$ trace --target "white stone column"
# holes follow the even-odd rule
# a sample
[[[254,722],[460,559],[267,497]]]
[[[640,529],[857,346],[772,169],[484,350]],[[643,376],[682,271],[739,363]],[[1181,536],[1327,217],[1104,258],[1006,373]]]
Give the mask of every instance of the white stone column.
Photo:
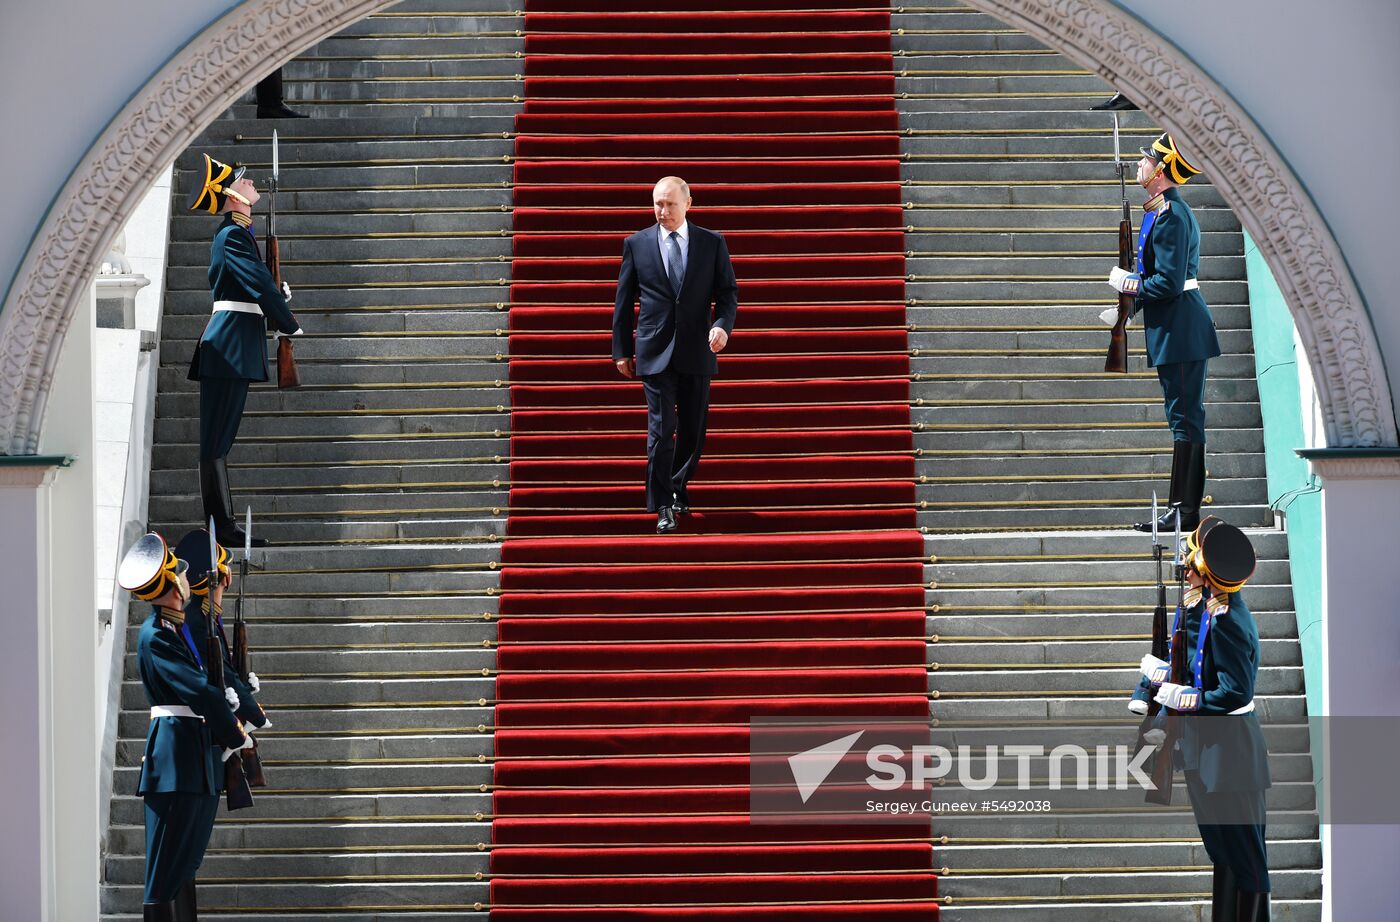
[[[1325,717],[1400,717],[1400,588],[1396,576],[1400,553],[1400,449],[1312,449],[1300,451],[1322,482],[1325,652]],[[1376,868],[1400,868],[1400,825],[1364,825],[1339,821],[1328,826],[1324,903],[1332,920],[1395,918],[1397,891],[1393,876],[1375,873]],[[1324,788],[1330,781],[1331,770],[1324,769]],[[1376,791],[1376,797],[1392,797],[1389,791]],[[1327,753],[1331,762],[1345,753]]]
[[[56,891],[51,873],[54,861],[51,772],[52,744],[46,704],[52,676],[47,648],[50,601],[50,491],[56,470],[66,459],[0,457],[0,581],[4,586],[4,642],[0,644],[0,699],[10,703],[5,720],[6,755],[0,765],[0,831],[0,889],[7,918],[51,920]]]

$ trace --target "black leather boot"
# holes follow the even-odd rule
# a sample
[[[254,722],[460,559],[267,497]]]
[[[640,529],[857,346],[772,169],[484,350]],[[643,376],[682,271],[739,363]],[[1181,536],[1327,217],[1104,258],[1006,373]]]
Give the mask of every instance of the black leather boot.
[[[193,878],[187,881],[177,893],[174,903],[177,922],[197,922],[198,917],[196,891],[196,883]]]
[[[1237,922],[1237,911],[1238,892],[1234,875],[1228,865],[1215,864],[1213,869],[1212,908],[1210,922]]]
[[[658,534],[663,534],[674,532],[678,527],[672,507],[668,506],[663,506],[658,511],[658,517],[656,529]]]
[[[143,922],[178,922],[174,901],[158,903],[143,903]]]
[[[1088,108],[1092,111],[1127,111],[1136,110],[1140,108],[1121,92],[1116,94],[1107,101],[1093,105]]]
[[[1204,444],[1174,441],[1167,510],[1160,515],[1157,522],[1158,533],[1172,533],[1176,526],[1175,508],[1181,506],[1181,529],[1183,534],[1194,530],[1199,523],[1199,508],[1204,487]],[[1151,522],[1134,524],[1136,530],[1149,533],[1154,529]]]
[[[208,463],[211,467],[211,487],[217,491],[217,501],[215,509],[211,509],[206,499],[206,518],[212,514],[219,543],[229,549],[241,547],[245,544],[245,533],[239,526],[234,514],[230,487],[228,480],[226,458],[221,458]],[[266,547],[268,543],[266,539],[255,537],[251,542],[252,547]]]
[[[1258,892],[1238,891],[1238,897],[1236,921],[1241,922],[1269,922],[1271,916],[1269,892]]]
[[[308,118],[306,114],[298,112],[288,107],[283,100],[283,79],[281,67],[256,85],[257,117],[261,119]]]

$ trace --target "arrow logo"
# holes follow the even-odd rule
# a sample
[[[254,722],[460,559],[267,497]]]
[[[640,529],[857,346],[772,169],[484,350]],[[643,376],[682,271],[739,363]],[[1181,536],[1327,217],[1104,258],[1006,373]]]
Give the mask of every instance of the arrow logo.
[[[796,754],[788,758],[789,764],[803,803],[807,802],[865,731],[858,731],[849,735]]]

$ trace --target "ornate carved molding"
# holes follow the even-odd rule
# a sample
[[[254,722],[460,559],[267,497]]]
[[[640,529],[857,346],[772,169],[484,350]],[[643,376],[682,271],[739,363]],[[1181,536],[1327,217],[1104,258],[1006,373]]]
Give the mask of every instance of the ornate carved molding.
[[[197,36],[120,112],[66,184],[21,266],[0,318],[0,454],[26,454],[36,452],[53,371],[76,300],[86,289],[103,254],[160,173],[217,117],[249,90],[257,80],[315,42],[390,4],[395,0],[247,0]]]
[[[1069,55],[1129,94],[1164,125],[1186,137],[1270,264],[1295,318],[1313,369],[1330,446],[1397,445],[1396,421],[1380,352],[1359,294],[1333,237],[1298,181],[1258,127],[1215,82],[1172,45],[1107,0],[969,0],[974,5]],[[387,5],[393,0],[248,0],[189,43],[116,118],[66,185],[20,269],[0,319],[0,453],[27,453],[36,451],[53,368],[75,302],[108,245],[160,171],[261,76],[320,39]],[[245,75],[239,83],[226,81],[233,71]]]
[[[1381,354],[1360,295],[1332,235],[1296,177],[1260,129],[1229,95],[1188,57],[1141,22],[1107,0],[967,0],[973,5],[1032,35],[1101,75],[1174,133],[1188,139],[1195,154],[1258,245],[1275,276],[1293,315],[1313,369],[1329,446],[1397,445],[1396,419]]]

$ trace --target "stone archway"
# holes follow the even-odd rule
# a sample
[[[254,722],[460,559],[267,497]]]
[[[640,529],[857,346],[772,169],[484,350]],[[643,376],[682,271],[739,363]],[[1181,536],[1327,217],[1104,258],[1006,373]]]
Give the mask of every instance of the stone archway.
[[[1287,298],[1313,369],[1329,447],[1396,446],[1396,422],[1381,354],[1359,293],[1334,238],[1304,190],[1262,131],[1223,89],[1175,47],[1109,0],[968,0],[972,4],[1067,54],[1134,98],[1157,120],[1187,139],[1260,248]],[[115,119],[65,186],[20,268],[0,320],[0,453],[29,454],[37,449],[56,358],[75,305],[103,252],[161,169],[262,75],[322,38],[393,2],[389,0],[248,0],[190,41]],[[236,64],[244,79],[229,84],[227,66]]]

